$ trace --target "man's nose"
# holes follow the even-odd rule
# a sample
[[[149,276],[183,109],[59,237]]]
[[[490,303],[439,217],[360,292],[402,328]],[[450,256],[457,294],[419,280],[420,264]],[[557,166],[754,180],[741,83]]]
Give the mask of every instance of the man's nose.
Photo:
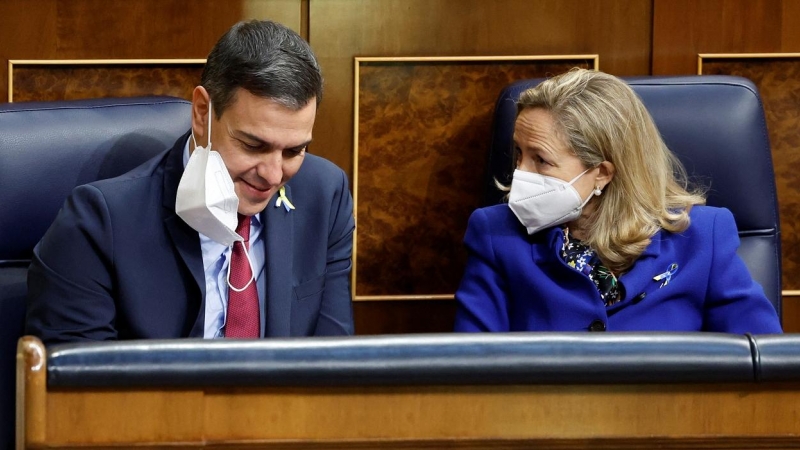
[[[283,160],[282,153],[278,151],[274,152],[271,152],[263,157],[258,167],[258,172],[259,176],[268,182],[272,186],[276,186],[282,181],[283,175]]]

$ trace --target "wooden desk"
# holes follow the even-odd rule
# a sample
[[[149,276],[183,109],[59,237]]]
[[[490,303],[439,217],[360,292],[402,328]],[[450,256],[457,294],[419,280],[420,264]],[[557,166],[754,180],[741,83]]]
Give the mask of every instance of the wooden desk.
[[[302,449],[331,448],[439,449],[446,448],[470,449],[487,448],[605,449],[702,448],[707,449],[800,448],[800,383],[529,385],[385,386],[203,388],[47,389],[45,349],[34,337],[20,340],[18,359],[18,448],[106,448],[139,447],[179,449],[196,447]]]

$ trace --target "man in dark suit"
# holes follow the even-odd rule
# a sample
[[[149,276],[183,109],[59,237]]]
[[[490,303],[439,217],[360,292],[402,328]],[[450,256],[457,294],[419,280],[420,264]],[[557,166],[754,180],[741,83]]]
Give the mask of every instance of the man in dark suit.
[[[77,187],[35,250],[28,280],[29,292],[26,332],[40,337],[47,343],[86,340],[199,337],[260,337],[353,334],[349,279],[354,225],[352,202],[344,172],[326,160],[306,153],[322,91],[321,72],[309,45],[293,31],[270,21],[252,21],[236,24],[219,41],[209,55],[200,86],[194,88],[192,100],[192,127],[172,148],[123,176]],[[202,205],[227,185],[232,188],[222,204],[239,206],[229,210],[213,204]],[[219,238],[220,231],[236,237],[236,243]],[[214,157],[220,157],[222,172],[214,172]]]

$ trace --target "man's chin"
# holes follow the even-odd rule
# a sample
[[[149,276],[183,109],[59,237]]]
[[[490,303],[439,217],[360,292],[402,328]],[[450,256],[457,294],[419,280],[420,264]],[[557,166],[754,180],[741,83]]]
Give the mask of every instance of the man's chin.
[[[238,213],[247,216],[251,216],[259,214],[267,207],[268,201],[260,202],[259,203],[245,202],[240,201]]]

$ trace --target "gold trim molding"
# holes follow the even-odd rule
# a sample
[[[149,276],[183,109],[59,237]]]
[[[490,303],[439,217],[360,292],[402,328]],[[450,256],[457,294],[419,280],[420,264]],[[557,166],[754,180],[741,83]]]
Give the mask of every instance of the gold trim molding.
[[[704,59],[709,60],[732,59],[783,59],[800,58],[800,53],[700,53],[698,56],[698,75],[703,75],[702,70]]]

